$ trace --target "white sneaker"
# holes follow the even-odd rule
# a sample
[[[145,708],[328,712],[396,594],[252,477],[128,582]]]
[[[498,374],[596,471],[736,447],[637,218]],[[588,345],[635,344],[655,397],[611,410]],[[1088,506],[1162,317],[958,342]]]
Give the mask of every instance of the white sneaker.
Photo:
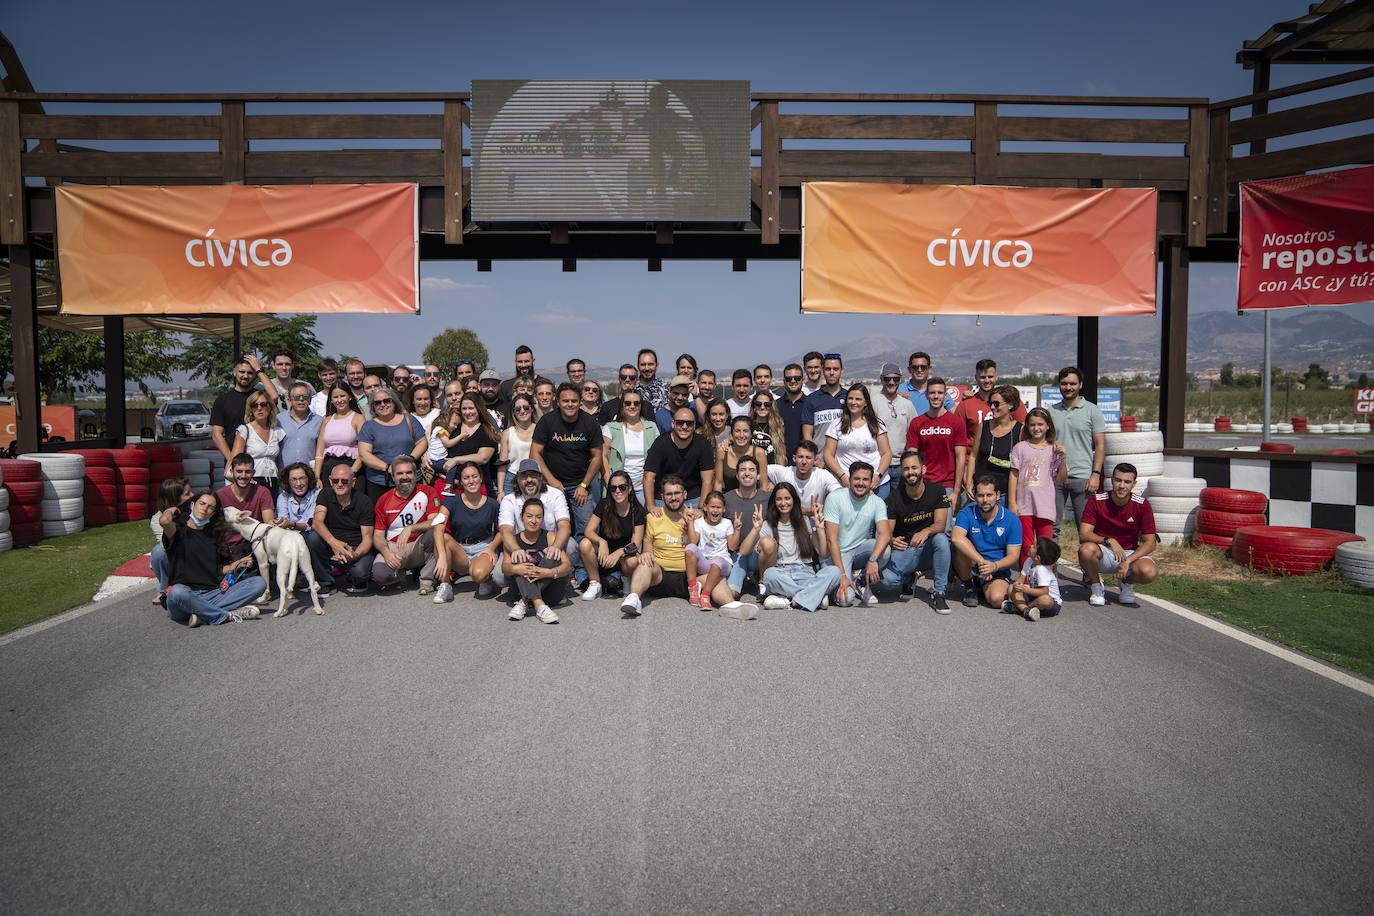
[[[249,604],[239,608],[236,612],[241,619],[245,620],[258,619],[262,613],[256,605]]]
[[[478,585],[476,592],[476,598],[489,598],[494,592],[494,586],[489,582],[483,582]]]
[[[1122,582],[1119,589],[1119,601],[1122,605],[1134,607],[1138,607],[1138,602],[1133,587],[1130,583]]]
[[[639,597],[632,593],[624,598],[620,609],[623,614],[636,617],[642,615],[642,603]]]
[[[880,603],[877,595],[873,589],[866,587],[865,590],[865,604],[869,607],[875,607]]]
[[[555,611],[547,605],[543,605],[536,611],[536,617],[542,622],[546,624],[555,624],[559,623],[559,618]]]
[[[442,582],[439,586],[433,599],[433,604],[440,604],[454,601],[454,590],[452,584],[448,582]]]
[[[1040,609],[1034,604],[1029,604],[1027,608],[1025,616],[1028,621],[1037,622],[1040,620]]]
[[[527,606],[523,600],[518,600],[513,606],[508,616],[510,621],[516,621],[523,620],[527,614]]]
[[[193,613],[188,617],[187,624],[188,628],[195,628],[201,626],[201,621],[198,615]]]
[[[753,620],[757,619],[758,606],[752,603],[746,603],[738,600],[734,600],[720,606],[717,614],[728,619],[745,620]]]
[[[589,581],[582,595],[583,602],[590,602],[595,600],[601,596],[602,592],[602,584],[598,581]]]
[[[780,610],[787,609],[791,606],[791,602],[783,596],[770,594],[763,598],[763,608],[771,610]]]
[[[828,594],[827,596],[823,596],[820,606],[821,609],[828,609],[830,605]]]
[[[1091,593],[1089,601],[1091,606],[1105,606],[1106,602],[1105,591],[1104,587],[1100,582],[1091,585]]]

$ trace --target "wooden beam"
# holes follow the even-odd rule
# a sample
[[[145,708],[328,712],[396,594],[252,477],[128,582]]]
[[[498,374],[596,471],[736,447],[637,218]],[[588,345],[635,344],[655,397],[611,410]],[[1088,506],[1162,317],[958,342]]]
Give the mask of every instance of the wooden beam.
[[[1210,109],[1233,109],[1239,107],[1250,107],[1257,101],[1269,101],[1302,94],[1349,83],[1374,78],[1374,66],[1275,89],[1255,90],[1250,95],[1228,99],[1211,103]]]
[[[1206,106],[1195,106],[1190,109],[1189,124],[1189,141],[1186,148],[1188,160],[1187,237],[1188,245],[1201,246],[1206,244],[1208,220],[1208,189],[1207,182],[1209,161],[1208,156],[1208,111]]]
[[[104,351],[105,399],[107,436],[120,444],[116,447],[123,447],[127,436],[125,413],[125,349],[123,317],[105,317],[104,322]]]
[[[927,151],[809,150],[787,149],[780,154],[779,177],[846,179],[866,177],[896,179],[908,176],[941,178],[974,176],[974,157],[969,153]]]
[[[1188,123],[1181,119],[1143,118],[1035,117],[1000,117],[998,124],[1000,139],[1005,141],[1106,142],[1150,143],[1187,143]]]
[[[1177,238],[1163,240],[1163,259],[1161,354],[1159,379],[1160,387],[1160,416],[1165,448],[1183,448],[1187,384],[1187,347],[1189,257],[1188,247]]]
[[[1077,366],[1083,374],[1082,383],[1082,397],[1094,403],[1098,400],[1099,352],[1099,317],[1078,317],[1077,322]]]
[[[1230,109],[1214,109],[1209,112],[1209,132],[1208,203],[1207,230],[1209,234],[1221,234],[1226,232],[1229,218],[1229,175],[1231,142],[1229,137]]]
[[[1374,118],[1374,91],[1268,114],[1235,120],[1231,126],[1231,142],[1239,144],[1256,139],[1268,139],[1352,123]]]
[[[1374,10],[1374,0],[1350,0],[1352,1],[1301,27],[1284,38],[1254,52],[1261,61],[1267,62],[1289,57],[1307,43],[1324,35]],[[1241,52],[1246,55],[1252,52]]]
[[[16,415],[15,443],[17,453],[38,452],[41,439],[41,405],[39,376],[37,300],[32,247],[26,244],[13,244],[8,247],[10,267],[10,298],[12,330],[12,352]]]
[[[292,177],[318,178],[420,175],[435,176],[444,174],[443,150],[384,150],[250,152],[247,156],[246,170],[248,179]]]
[[[220,149],[223,164],[222,181],[227,184],[243,184],[245,177],[245,158],[247,147],[244,123],[245,111],[243,102],[224,102],[221,106],[220,126],[221,130]]]
[[[470,93],[458,91],[438,92],[349,92],[331,93],[309,92],[267,92],[165,93],[34,92],[9,93],[5,97],[23,101],[70,103],[221,103],[227,101],[238,101],[250,103],[285,102],[335,103],[354,102],[442,102],[452,100],[470,101]]]
[[[20,128],[20,102],[0,101],[0,244],[15,246],[24,244],[26,240],[26,224],[23,174],[20,167],[24,144]]]
[[[973,136],[973,118],[965,116],[912,115],[780,115],[779,120],[780,134],[783,139],[916,139],[971,140]]]
[[[658,245],[671,245],[673,242],[673,224],[669,222],[660,222],[655,225],[655,240]]]
[[[465,103],[458,101],[445,101],[442,119],[442,152],[445,195],[444,200],[444,233],[446,242],[450,244],[462,244],[465,229],[464,216],[465,201],[463,183],[462,154],[462,110]]]
[[[832,92],[754,92],[751,97],[756,103],[771,102],[922,103],[951,103],[970,104],[984,102],[1002,105],[1048,105],[1107,107],[1187,107],[1198,104],[1209,104],[1206,97],[1076,96],[1072,95],[1007,95],[952,93],[858,93]]]
[[[765,244],[777,244],[780,238],[780,196],[779,179],[781,175],[781,142],[778,103],[771,102],[761,102],[761,187],[763,197],[760,218],[761,241]]]
[[[1234,158],[1229,171],[1229,178],[1234,181],[1245,181],[1293,175],[1330,167],[1361,163],[1374,163],[1374,135],[1364,135],[1300,147]]]
[[[54,176],[62,178],[94,178],[103,180],[110,176],[121,178],[194,178],[219,180],[223,173],[223,159],[218,152],[31,152],[21,155],[22,172],[27,176]]]
[[[1017,176],[1030,177],[1061,178],[1072,180],[1097,180],[1113,178],[1154,179],[1188,179],[1188,164],[1185,158],[1177,156],[1124,156],[1075,153],[1002,153],[996,160],[996,177],[1005,178]]]
[[[310,114],[306,115],[253,115],[247,118],[247,138],[252,139],[424,139],[438,140],[446,129],[444,115],[408,114],[403,115],[383,114],[353,114],[341,115]],[[451,104],[462,105],[462,102],[446,101],[444,106]]]
[[[995,103],[975,103],[974,108],[974,179],[977,184],[988,183],[997,176],[997,162],[1000,150],[1000,142],[998,136],[998,109]]]
[[[150,139],[173,140],[204,140],[220,138],[219,117],[212,115],[65,115],[27,114],[20,117],[24,137],[34,139],[91,140],[135,140]]]

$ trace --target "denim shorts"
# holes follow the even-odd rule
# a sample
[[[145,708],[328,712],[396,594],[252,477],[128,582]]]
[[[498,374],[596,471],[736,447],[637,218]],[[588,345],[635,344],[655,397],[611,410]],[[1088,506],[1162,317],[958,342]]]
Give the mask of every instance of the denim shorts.
[[[1114,552],[1104,544],[1099,544],[1099,548],[1101,556],[1099,563],[1099,571],[1108,574],[1115,572],[1119,567],[1119,563]],[[1128,559],[1134,554],[1135,550],[1126,550],[1125,555]]]

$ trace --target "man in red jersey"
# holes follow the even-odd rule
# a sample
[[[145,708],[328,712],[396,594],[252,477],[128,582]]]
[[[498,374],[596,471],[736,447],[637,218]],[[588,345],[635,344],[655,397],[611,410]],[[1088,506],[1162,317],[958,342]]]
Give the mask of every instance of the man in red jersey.
[[[925,466],[925,479],[944,488],[953,502],[958,492],[955,481],[962,480],[968,451],[969,440],[962,420],[946,407],[947,384],[943,378],[935,377],[927,380],[925,391],[929,401],[929,409],[912,420],[908,427],[906,447],[916,449],[920,454]],[[951,511],[948,515],[950,525],[955,515]]]
[[[1132,492],[1137,479],[1137,468],[1123,461],[1113,469],[1110,492],[1097,492],[1087,502],[1079,528],[1080,540],[1079,561],[1091,589],[1090,605],[1103,606],[1106,602],[1104,587],[1100,579],[1100,572],[1115,573],[1120,585],[1120,602],[1127,607],[1138,607],[1133,588],[1133,584],[1148,584],[1158,576],[1157,566],[1149,555],[1157,545],[1156,527],[1152,509],[1145,498]]]
[[[373,540],[377,554],[372,567],[372,579],[380,589],[394,585],[405,571],[420,568],[420,595],[430,594],[435,588],[436,551],[432,523],[443,501],[435,490],[417,482],[417,464],[410,455],[401,455],[392,460],[388,470],[396,486],[376,500]]]
[[[978,360],[975,369],[976,388],[962,399],[954,411],[964,421],[967,439],[972,442],[976,431],[985,419],[991,416],[989,402],[992,392],[998,385],[998,368],[996,362],[989,358]],[[1027,415],[1027,407],[1022,402],[1012,413],[1012,418],[1017,422],[1025,423]]]

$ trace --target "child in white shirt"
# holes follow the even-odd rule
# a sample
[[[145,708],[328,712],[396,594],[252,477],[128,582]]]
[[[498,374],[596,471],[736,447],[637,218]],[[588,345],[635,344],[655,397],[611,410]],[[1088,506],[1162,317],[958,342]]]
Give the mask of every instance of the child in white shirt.
[[[1056,542],[1047,537],[1039,536],[1035,540],[1029,555],[1024,564],[1020,576],[1012,586],[1012,597],[1003,604],[1003,611],[1009,613],[1014,610],[1030,621],[1057,616],[1063,607],[1059,583],[1054,568],[1060,555],[1060,550]]]
[[[703,501],[701,507],[702,515],[694,519],[689,530],[689,542],[684,548],[690,603],[704,610],[712,610],[711,597],[716,586],[726,580],[732,568],[730,552],[738,548],[739,536],[732,521],[725,517],[726,505],[724,498],[719,492],[711,492]],[[697,581],[698,572],[705,570],[704,585]]]

